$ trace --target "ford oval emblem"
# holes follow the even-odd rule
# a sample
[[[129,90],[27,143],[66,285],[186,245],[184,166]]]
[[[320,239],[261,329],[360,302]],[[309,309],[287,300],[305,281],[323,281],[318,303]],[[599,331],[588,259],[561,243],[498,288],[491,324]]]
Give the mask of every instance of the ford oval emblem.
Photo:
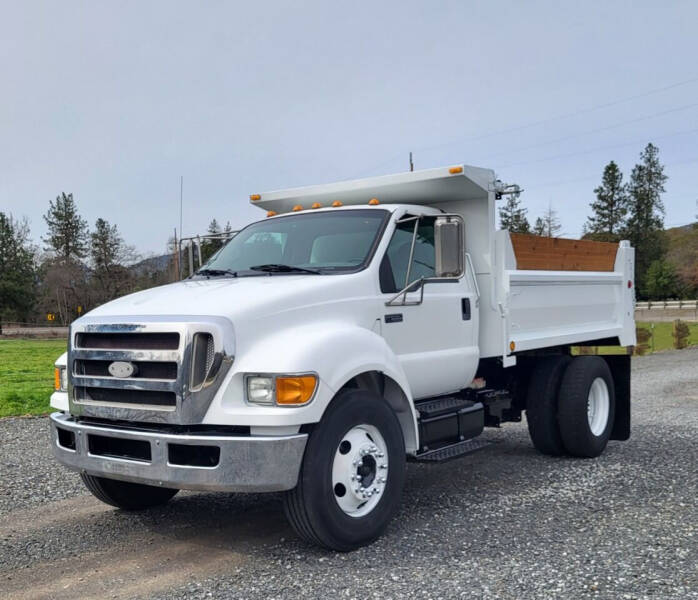
[[[108,371],[113,377],[122,378],[127,378],[132,376],[135,372],[135,365],[129,362],[121,361],[116,361],[111,363],[108,367]]]

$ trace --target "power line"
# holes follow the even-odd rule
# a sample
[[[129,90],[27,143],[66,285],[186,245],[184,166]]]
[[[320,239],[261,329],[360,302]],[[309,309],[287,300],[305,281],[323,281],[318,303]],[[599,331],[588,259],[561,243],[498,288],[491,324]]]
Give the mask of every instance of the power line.
[[[600,132],[618,128],[627,125],[686,110],[693,108],[698,106],[698,102],[666,110],[653,113],[632,119],[623,121],[610,125],[581,132],[546,141],[533,144],[504,152],[484,156],[483,159],[489,159],[539,147],[553,144]]]
[[[636,94],[620,98],[607,102],[575,110],[568,113],[534,121],[511,127],[484,133],[430,146],[417,147],[416,151],[427,151],[454,145],[459,143],[477,141],[498,135],[510,133],[537,126],[586,114],[663,92],[693,83],[698,82],[698,76],[696,76],[664,86]],[[379,164],[363,170],[347,178],[352,179],[366,174],[387,165],[392,164],[405,154],[400,153]]]
[[[497,170],[511,167],[544,162],[561,158],[567,158],[617,148],[625,147],[645,143],[647,138],[634,141],[597,147],[587,150],[563,154],[559,154],[532,160],[502,165],[497,166]],[[654,140],[665,139],[682,135],[686,135],[698,132],[698,128],[686,130],[658,136],[647,136]]]

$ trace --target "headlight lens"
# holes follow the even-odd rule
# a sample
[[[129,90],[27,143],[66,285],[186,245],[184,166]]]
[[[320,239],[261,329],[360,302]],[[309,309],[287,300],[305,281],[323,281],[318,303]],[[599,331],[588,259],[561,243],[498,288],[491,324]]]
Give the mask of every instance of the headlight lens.
[[[312,400],[317,386],[317,377],[311,373],[301,375],[274,375],[266,376],[256,375],[247,377],[247,400],[251,403],[265,405],[299,406],[306,404]]]
[[[249,402],[257,404],[270,405],[275,404],[274,381],[273,377],[249,377],[247,381],[247,398]]]
[[[55,391],[67,391],[68,386],[67,367],[54,367],[54,387]]]

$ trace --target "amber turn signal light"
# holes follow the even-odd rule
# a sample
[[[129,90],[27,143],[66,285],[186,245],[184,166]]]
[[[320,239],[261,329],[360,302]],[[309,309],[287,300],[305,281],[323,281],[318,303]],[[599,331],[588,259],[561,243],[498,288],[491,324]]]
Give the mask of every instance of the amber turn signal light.
[[[317,379],[315,375],[301,375],[303,376],[276,377],[276,402],[280,405],[300,405],[308,403],[312,398],[316,387]]]
[[[61,374],[60,369],[56,367],[55,369],[54,367],[54,390],[56,391],[60,391],[61,389]]]

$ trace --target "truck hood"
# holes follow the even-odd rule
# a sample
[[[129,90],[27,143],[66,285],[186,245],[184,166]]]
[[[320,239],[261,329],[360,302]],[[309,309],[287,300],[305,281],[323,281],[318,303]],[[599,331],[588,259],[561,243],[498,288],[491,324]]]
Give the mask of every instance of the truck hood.
[[[107,303],[87,313],[85,317],[100,318],[119,317],[204,315],[225,317],[234,322],[241,318],[259,318],[275,313],[346,296],[350,289],[358,289],[351,283],[360,273],[337,275],[282,275],[211,279],[207,280],[189,280],[150,289],[125,296]]]

